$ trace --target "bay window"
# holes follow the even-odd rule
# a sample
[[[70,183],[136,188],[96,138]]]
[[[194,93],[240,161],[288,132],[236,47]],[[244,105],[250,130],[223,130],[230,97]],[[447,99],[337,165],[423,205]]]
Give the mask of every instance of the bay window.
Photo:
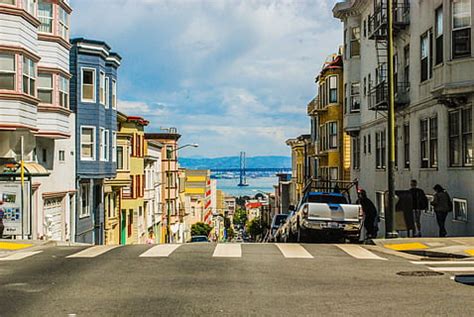
[[[23,9],[29,13],[34,16],[35,14],[35,4],[36,0],[23,0]]]
[[[110,142],[110,134],[109,130],[105,130],[104,133],[104,139],[103,137],[104,143],[104,155],[103,160],[105,161],[109,161]]]
[[[351,57],[360,56],[360,27],[354,27],[352,28],[351,29],[351,36],[350,51],[351,49],[350,55]]]
[[[95,160],[95,128],[93,127],[81,127],[81,159],[84,160]]]
[[[338,101],[338,93],[337,76],[331,76],[328,78],[329,84],[329,103],[337,103]]]
[[[39,32],[48,33],[53,33],[53,5],[51,1],[41,0],[39,1],[38,10],[38,17],[41,23],[40,27],[39,28]]]
[[[41,103],[48,104],[52,104],[53,102],[53,76],[52,74],[40,73],[38,76],[38,99],[39,97]]]
[[[82,71],[82,101],[85,102],[95,102],[96,98],[96,94],[95,83],[96,73],[95,69],[91,69],[83,68]]]
[[[4,53],[0,53],[0,90],[15,90],[15,79],[16,75],[15,58],[15,54]]]
[[[69,80],[65,77],[61,75],[59,81],[59,103],[61,107],[65,108],[69,108]]]
[[[60,36],[67,41],[69,40],[69,16],[67,12],[61,7],[59,7],[59,36]]]
[[[30,59],[26,57],[23,57],[23,91],[24,93],[32,96],[36,96],[35,91],[36,71],[34,62]]]
[[[471,0],[452,0],[452,57],[457,58],[469,56],[471,55]]]

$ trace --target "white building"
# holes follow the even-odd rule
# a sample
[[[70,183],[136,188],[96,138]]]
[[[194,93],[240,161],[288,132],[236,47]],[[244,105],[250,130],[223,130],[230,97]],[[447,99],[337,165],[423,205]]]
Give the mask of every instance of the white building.
[[[0,4],[0,158],[19,161],[21,153],[20,144],[21,136],[24,140],[23,152],[26,163],[27,175],[32,177],[31,185],[26,189],[31,198],[27,194],[26,201],[31,201],[31,209],[25,206],[25,219],[31,239],[67,240],[73,235],[71,222],[75,211],[74,197],[75,191],[74,117],[69,108],[69,49],[69,16],[72,11],[67,1],[3,0]]]
[[[159,243],[160,234],[162,227],[162,221],[161,191],[162,179],[161,159],[163,145],[157,141],[151,140],[147,140],[147,153],[145,157],[145,194],[144,198],[145,202],[145,218],[143,229],[146,231],[145,234],[150,231],[153,231],[155,237],[155,241]]]
[[[420,187],[430,194],[433,186],[438,183],[447,189],[454,201],[454,212],[449,214],[447,222],[448,235],[474,235],[474,186],[473,131],[474,57],[473,53],[474,39],[471,35],[473,9],[472,0],[440,0],[420,1],[394,0],[395,52],[394,56],[396,88],[396,189],[409,189],[410,179],[417,179]],[[386,9],[387,1],[348,0],[337,4],[333,10],[334,16],[344,22],[344,64],[345,110],[344,127],[346,132],[352,136],[352,150],[353,156],[352,178],[359,178],[361,186],[377,204],[383,216],[384,206],[383,193],[387,188],[387,135],[386,131],[387,87],[387,67],[386,40],[387,18]],[[437,235],[436,218],[431,210],[422,215],[423,235],[428,236]]]

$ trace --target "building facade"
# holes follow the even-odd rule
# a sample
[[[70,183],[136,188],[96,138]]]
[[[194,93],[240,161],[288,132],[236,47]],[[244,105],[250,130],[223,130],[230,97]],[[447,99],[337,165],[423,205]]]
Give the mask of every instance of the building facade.
[[[110,187],[105,186],[106,180],[116,177],[116,146],[117,124],[117,72],[121,59],[118,54],[111,52],[111,48],[104,42],[79,38],[72,40],[71,59],[70,69],[73,76],[71,83],[71,110],[75,113],[76,123],[76,186],[78,194],[78,210],[76,220],[76,241],[89,243],[104,244],[105,220],[105,214],[115,215],[120,194],[118,190],[112,191]],[[111,208],[110,212],[106,209]]]
[[[287,140],[286,143],[291,148],[292,166],[292,172],[290,190],[290,204],[296,206],[300,200],[303,196],[305,187],[310,179],[310,158],[309,154],[310,142],[310,135],[302,135],[297,138]]]
[[[449,214],[447,222],[448,234],[453,235],[473,235],[474,193],[472,189],[472,179],[474,175],[473,146],[473,116],[474,71],[473,38],[471,34],[473,9],[472,0],[433,0],[429,1],[394,1],[394,8],[394,72],[396,120],[395,139],[396,189],[409,189],[410,179],[416,179],[420,187],[430,194],[427,198],[432,199],[433,185],[439,183],[449,191],[454,203],[454,212]],[[359,179],[361,188],[366,189],[371,199],[375,199],[383,218],[384,214],[384,193],[387,188],[387,129],[386,112],[388,107],[387,78],[387,55],[385,49],[387,41],[387,1],[350,0],[336,4],[333,15],[344,23],[344,87],[360,86],[360,90],[354,94],[350,88],[346,90],[346,111],[344,119],[344,128],[351,136],[353,161],[359,162],[351,167],[352,176]],[[433,211],[429,210],[422,215],[423,235],[437,235],[437,226]],[[360,100],[359,109],[352,107]],[[354,148],[354,144],[359,144],[359,148]]]
[[[19,162],[23,153],[28,181],[25,199],[26,203],[21,216],[25,227],[23,233],[33,239],[64,240],[73,240],[73,229],[75,206],[74,168],[75,164],[74,115],[69,108],[69,81],[71,77],[69,70],[69,18],[72,10],[68,2],[63,0],[56,1],[11,0],[0,1],[0,156],[4,161]],[[19,235],[10,225],[14,220],[5,218],[6,224],[5,235]],[[12,178],[2,178],[2,184],[12,182]]]
[[[162,230],[162,208],[161,197],[162,175],[162,161],[161,163],[163,145],[161,143],[151,140],[146,140],[145,171],[145,204],[146,226],[148,233],[153,232],[154,241],[158,243],[160,240],[160,233]]]

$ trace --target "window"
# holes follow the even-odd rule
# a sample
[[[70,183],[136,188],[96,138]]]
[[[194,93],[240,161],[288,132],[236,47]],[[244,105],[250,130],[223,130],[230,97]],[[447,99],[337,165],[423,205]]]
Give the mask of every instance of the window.
[[[59,153],[59,160],[60,162],[64,162],[65,160],[65,152],[64,150],[60,150]]]
[[[124,148],[122,146],[118,146],[117,149],[117,154],[116,152],[117,160],[117,169],[119,170],[123,170],[124,168]]]
[[[99,89],[100,103],[105,105],[105,73],[101,71],[100,73],[99,80]]]
[[[110,90],[110,79],[111,78],[107,77],[105,79],[105,105],[107,109],[109,108]]]
[[[453,111],[449,113],[449,158],[450,166],[472,166],[474,161],[473,158],[473,144],[472,121],[472,106],[464,109]]]
[[[377,191],[376,194],[376,206],[379,212],[379,216],[380,218],[384,218],[385,214],[385,193],[382,191]]]
[[[353,169],[360,169],[360,136],[359,136],[352,138],[352,146],[353,160],[352,158]]]
[[[110,142],[110,134],[109,130],[105,130],[104,133],[104,158],[103,156],[104,161],[109,161]]]
[[[457,58],[469,56],[471,55],[471,0],[452,0],[452,52],[453,58]]]
[[[116,81],[114,80],[112,80],[112,107],[113,109],[117,109],[117,103],[116,96],[117,92]]]
[[[328,127],[329,133],[328,131],[329,147],[330,149],[334,149],[338,147],[338,141],[337,122],[330,122],[328,123]]]
[[[47,161],[47,150],[43,148],[42,151],[42,161],[43,163],[47,163],[48,159]]]
[[[385,130],[383,131],[376,132],[376,168],[379,169],[383,169],[387,166],[385,165],[386,155],[386,134]]]
[[[15,78],[16,74],[15,65],[15,55],[6,53],[0,53],[0,90],[4,89],[7,90],[15,90]]]
[[[343,50],[344,55],[344,59],[347,59],[348,55],[347,44],[347,29],[345,29],[344,32],[343,36],[344,46]]]
[[[351,44],[350,42],[351,57],[360,56],[360,27],[354,27],[352,28],[351,29]]]
[[[13,5],[17,4],[15,2],[15,0],[0,0],[0,3]]]
[[[53,102],[53,78],[52,74],[40,74],[42,73],[38,74],[38,98],[40,99],[41,103],[48,104],[52,104]]]
[[[437,65],[443,62],[443,8],[442,6],[435,10],[435,64]]]
[[[433,117],[428,119],[422,119],[420,122],[420,144],[421,164],[421,168],[437,167],[437,117]]]
[[[87,69],[83,68],[82,71],[82,101],[85,102],[95,102],[96,97],[95,84],[95,78],[96,76],[95,69]]]
[[[81,127],[81,160],[95,160],[95,128],[91,127]]]
[[[368,146],[367,147],[368,153],[371,154],[371,135],[370,133],[367,137]]]
[[[467,200],[463,199],[455,198],[453,198],[453,220],[459,221],[466,222],[468,221],[467,206]]]
[[[364,77],[363,82],[363,86],[364,96],[367,96],[367,79],[368,78]]]
[[[114,130],[112,133],[112,162],[116,162],[117,160],[117,134]]]
[[[363,151],[364,155],[367,154],[367,136],[364,136],[363,139]]]
[[[107,139],[108,131],[103,128],[100,128],[99,139],[99,156],[101,161],[106,161],[107,159],[108,154],[107,156],[108,141]]]
[[[79,217],[82,218],[90,216],[90,184],[88,183],[82,183],[80,184],[81,198],[81,205]]]
[[[431,49],[430,32],[427,32],[421,36],[421,82],[422,82],[430,78],[431,78],[431,56],[430,51]]]
[[[338,180],[338,168],[336,167],[330,167],[329,170],[329,179],[332,180]]]
[[[36,78],[35,66],[34,62],[30,59],[26,57],[23,57],[23,92],[32,96],[36,96],[35,91],[35,76]]]
[[[352,83],[351,86],[351,105],[350,111],[353,112],[359,112],[360,110],[360,83],[358,82],[356,83]]]
[[[59,35],[64,39],[68,41],[69,39],[69,16],[67,12],[61,7],[59,7]]]
[[[365,39],[367,36],[367,21],[368,20],[364,19],[363,24],[363,33]]]
[[[410,127],[408,123],[403,125],[403,133],[404,151],[404,168],[410,168]]]
[[[337,87],[338,89],[337,80],[338,76],[330,76],[328,80],[329,80],[329,103],[337,103],[338,101],[338,92]]]
[[[133,231],[133,215],[134,211],[133,209],[129,209],[128,222],[128,226],[127,230],[128,236],[129,237],[132,235]]]
[[[48,33],[53,33],[53,6],[51,1],[41,0],[39,1],[38,10],[38,17],[41,23],[40,27],[39,28],[39,32]]]
[[[61,107],[65,108],[69,108],[69,80],[65,77],[61,75],[59,78],[59,103]]]
[[[24,10],[31,14],[31,15],[35,15],[35,4],[36,0],[23,0],[23,6]],[[14,3],[15,2],[11,3],[14,4]]]
[[[407,84],[411,83],[410,82],[410,49],[409,45],[408,45],[404,47],[404,82]],[[408,86],[409,88],[409,85]]]

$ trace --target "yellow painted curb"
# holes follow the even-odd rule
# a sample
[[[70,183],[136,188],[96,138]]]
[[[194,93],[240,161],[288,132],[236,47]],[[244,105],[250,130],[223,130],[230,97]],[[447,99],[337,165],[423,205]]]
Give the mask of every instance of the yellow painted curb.
[[[428,249],[428,245],[427,247],[426,245],[421,243],[416,242],[414,243],[394,244],[385,244],[384,247],[387,248],[397,251],[417,250],[422,249]]]
[[[27,248],[33,246],[33,244],[12,243],[10,243],[12,242],[0,242],[0,249],[9,250],[18,250]]]
[[[465,250],[465,254],[466,253],[471,256],[474,256],[474,249],[470,249],[472,250]]]

